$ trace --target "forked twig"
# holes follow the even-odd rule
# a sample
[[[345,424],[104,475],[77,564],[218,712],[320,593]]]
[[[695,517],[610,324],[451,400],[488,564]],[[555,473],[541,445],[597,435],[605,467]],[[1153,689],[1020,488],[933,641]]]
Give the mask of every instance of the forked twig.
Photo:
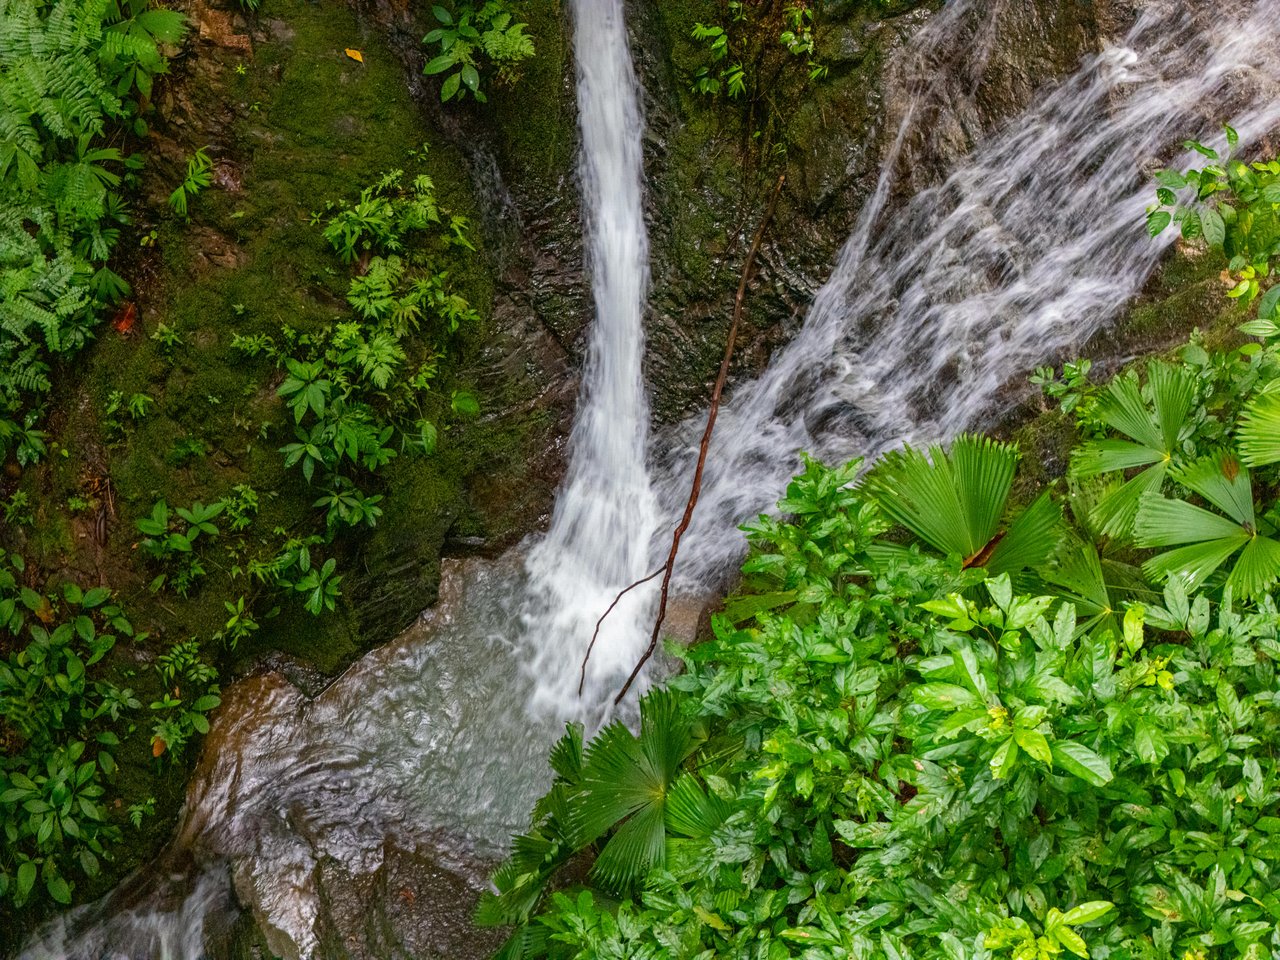
[[[658,609],[649,644],[615,699],[615,705],[620,704],[641,671],[656,649],[666,612],[674,567],[682,537],[689,527],[699,496],[708,450],[718,413],[720,401],[727,379],[744,305],[746,292],[754,263],[786,178],[784,174],[779,176],[765,213],[759,225],[742,269],[724,355],[713,390],[690,493],[683,515],[673,534],[672,544],[666,561],[660,572],[664,572]],[[624,593],[639,584],[632,584]]]
[[[619,592],[606,610],[597,621],[592,637],[581,664],[578,696],[582,696],[585,684],[585,673],[587,664],[597,640],[604,621],[628,592],[654,579],[665,571],[665,566],[659,568],[645,577],[632,583]]]

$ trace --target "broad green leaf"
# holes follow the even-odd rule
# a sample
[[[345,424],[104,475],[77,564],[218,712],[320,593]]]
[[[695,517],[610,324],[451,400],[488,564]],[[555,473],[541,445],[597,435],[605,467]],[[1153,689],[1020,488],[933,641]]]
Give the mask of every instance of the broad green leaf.
[[[66,880],[61,876],[57,874],[52,874],[46,881],[46,887],[51,898],[57,902],[63,904],[69,904],[71,900],[71,890]]]
[[[1044,735],[1036,730],[1014,728],[1014,738],[1019,746],[1034,759],[1046,764],[1052,764],[1052,752],[1048,741]]]
[[[1082,958],[1089,958],[1089,950],[1085,941],[1076,933],[1068,927],[1060,926],[1053,931],[1053,936],[1061,945]]]
[[[1012,772],[1018,760],[1019,748],[1012,736],[1001,743],[989,763],[994,779],[1004,779]]]
[[[1280,284],[1275,284],[1258,300],[1258,316],[1262,322],[1267,322],[1275,320],[1277,307],[1280,303]],[[1274,331],[1269,334],[1253,334],[1256,335],[1268,336],[1274,335]]]
[[[33,888],[37,873],[36,865],[30,861],[25,861],[18,867],[16,875],[16,886],[15,890],[17,901],[24,901]]]
[[[453,67],[456,62],[455,58],[447,54],[443,54],[434,58],[425,65],[423,72],[427,75],[434,75],[445,71]]]
[[[970,708],[985,707],[985,703],[973,692],[965,687],[953,684],[941,683],[927,683],[914,688],[912,694],[917,703],[931,710],[946,710],[950,711]]]
[[[1073,741],[1059,740],[1051,743],[1051,752],[1055,765],[1096,787],[1104,786],[1114,778],[1107,761],[1088,747]]]
[[[1216,209],[1205,207],[1200,211],[1201,223],[1204,238],[1211,248],[1222,249],[1226,238],[1226,226],[1222,216]]]

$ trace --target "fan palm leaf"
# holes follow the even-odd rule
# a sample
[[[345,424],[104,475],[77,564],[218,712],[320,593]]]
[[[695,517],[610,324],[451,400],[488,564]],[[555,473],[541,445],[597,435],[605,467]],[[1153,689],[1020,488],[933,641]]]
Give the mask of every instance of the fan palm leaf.
[[[1144,583],[1140,571],[1126,564],[1103,558],[1093,544],[1072,533],[1066,536],[1054,559],[1038,571],[1043,581],[1053,588],[1057,595],[1074,605],[1081,617],[1077,632],[1082,634],[1100,626],[1120,636],[1122,630],[1117,612],[1122,610],[1122,601]]]
[[[1280,578],[1280,542],[1260,532],[1255,511],[1249,472],[1230,455],[1201,458],[1170,474],[1180,484],[1198,494],[1221,513],[1183,501],[1151,495],[1142,501],[1135,522],[1136,543],[1143,547],[1176,547],[1149,559],[1143,569],[1152,579],[1163,580],[1176,575],[1184,578],[1190,590],[1197,587],[1239,552],[1225,583],[1240,597],[1256,597],[1266,593]]]
[[[1240,421],[1237,432],[1237,443],[1242,461],[1250,467],[1255,467],[1280,462],[1280,395],[1269,393],[1257,397],[1248,405]]]
[[[1071,469],[1073,477],[1092,477],[1143,467],[1147,468],[1112,490],[1096,504],[1092,518],[1105,535],[1115,538],[1131,537],[1139,505],[1148,496],[1161,491],[1170,464],[1177,454],[1180,439],[1196,397],[1196,377],[1189,369],[1161,362],[1152,362],[1148,368],[1148,390],[1150,402],[1145,399],[1136,374],[1131,372],[1117,376],[1102,393],[1094,409],[1097,417],[1108,426],[1128,439],[1110,438],[1092,441],[1081,446],[1073,458]]]
[[[532,960],[546,956],[547,938],[547,931],[545,927],[524,922],[517,926],[509,938],[494,955],[492,960]]]
[[[1046,492],[1009,524],[1003,525],[1019,454],[1015,446],[972,435],[961,435],[947,452],[937,445],[926,453],[909,447],[887,454],[867,477],[864,487],[874,496],[886,515],[941,553],[961,555],[967,566],[984,566],[993,576],[1040,564],[1053,553],[1062,511]]]
[[[605,887],[621,891],[632,887],[653,867],[666,863],[667,805],[683,763],[702,741],[692,721],[682,716],[677,698],[668,690],[655,690],[640,701],[640,736],[635,736],[619,721],[606,726],[587,747],[582,764],[581,790],[574,803],[573,838],[579,848],[595,841],[612,831],[612,835],[600,852],[592,872]]]

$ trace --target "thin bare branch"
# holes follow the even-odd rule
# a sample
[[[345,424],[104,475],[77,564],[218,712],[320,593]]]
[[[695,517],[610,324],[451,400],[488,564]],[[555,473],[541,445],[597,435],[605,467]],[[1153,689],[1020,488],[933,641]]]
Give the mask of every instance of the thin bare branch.
[[[620,591],[606,610],[597,621],[592,637],[581,663],[578,696],[582,696],[585,684],[585,673],[587,664],[597,640],[604,620],[609,616],[620,601],[630,591],[654,579],[665,571],[665,566],[657,569],[645,577],[632,583]]]
[[[615,705],[620,703],[656,649],[669,598],[671,580],[682,537],[689,527],[699,497],[708,449],[718,414],[721,397],[726,384],[744,306],[746,293],[754,263],[785,181],[785,174],[779,176],[765,213],[756,232],[742,270],[724,355],[713,390],[690,493],[683,515],[673,534],[672,545],[662,571],[664,572],[658,609],[649,644],[615,699]]]

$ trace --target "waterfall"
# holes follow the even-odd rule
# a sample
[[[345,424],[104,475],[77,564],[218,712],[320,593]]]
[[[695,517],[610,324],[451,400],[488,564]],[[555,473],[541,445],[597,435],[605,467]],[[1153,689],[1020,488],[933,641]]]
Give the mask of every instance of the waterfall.
[[[606,623],[590,660],[591,696],[578,698],[579,665],[595,624],[621,589],[646,574],[647,549],[658,515],[646,464],[648,409],[642,373],[644,299],[648,284],[648,247],[643,212],[642,121],[638,84],[628,45],[622,0],[573,0],[579,119],[582,139],[580,174],[596,314],[570,446],[568,474],[557,496],[551,529],[528,554],[529,598],[524,615],[524,633],[534,640],[526,659],[535,683],[532,706],[539,711],[565,715],[606,700],[607,686],[630,669],[648,637],[640,621],[649,597],[638,590],[629,594]]]
[[[1153,201],[1151,174],[1170,145],[1213,130],[1237,103],[1253,104],[1230,119],[1246,145],[1280,123],[1280,67],[1272,53],[1279,2],[1264,0],[1199,9],[1193,4],[1150,3],[1126,36],[1087,60],[1076,74],[1007,123],[937,186],[916,193],[902,209],[887,208],[908,136],[935,118],[938,100],[956,96],[950,75],[937,71],[933,51],[962,42],[981,52],[987,44],[965,32],[966,2],[951,3],[917,39],[904,63],[907,108],[876,188],[800,330],[755,382],[740,387],[719,420],[694,526],[681,553],[680,583],[693,591],[723,572],[743,551],[738,523],[770,508],[797,467],[800,450],[832,462],[875,454],[904,442],[933,442],[982,425],[1005,386],[1024,380],[1033,367],[1084,343],[1138,293],[1172,235],[1154,244],[1141,228],[1145,206]],[[683,505],[701,417],[670,436],[659,438],[657,486],[669,516]]]
[[[170,855],[103,902],[63,916],[27,948],[27,959],[109,957],[198,959],[200,926],[211,930],[230,899],[224,863],[232,864],[237,898],[252,901],[261,920],[305,958],[317,950],[318,872],[335,861],[356,876],[378,868],[389,842],[428,845],[439,862],[477,879],[527,820],[529,804],[547,782],[546,751],[565,718],[602,719],[601,703],[643,644],[650,597],[637,596],[616,613],[593,658],[585,711],[573,695],[580,656],[596,619],[617,588],[647,571],[646,545],[666,539],[655,501],[673,513],[685,497],[699,421],[646,438],[647,413],[640,381],[642,306],[647,279],[640,171],[641,113],[618,0],[577,0],[573,3],[583,146],[581,174],[596,312],[566,478],[548,535],[494,563],[471,562],[446,580],[429,624],[366,656],[313,701],[268,675],[229,688]],[[901,204],[893,197],[918,135],[937,126],[945,104],[975,94],[989,35],[964,33],[990,9],[978,0],[954,0],[901,53],[895,132],[886,145],[884,173],[801,329],[756,381],[739,386],[721,416],[694,529],[685,542],[681,576],[691,585],[721,574],[742,550],[736,523],[777,499],[801,449],[832,459],[945,436],[978,425],[1006,386],[1024,379],[1030,365],[1077,344],[1113,318],[1149,275],[1161,253],[1140,228],[1151,169],[1170,145],[1229,116],[1247,140],[1280,122],[1280,64],[1271,53],[1280,0],[1227,0],[1205,11],[1166,0],[1151,0],[1134,28],[997,131],[971,131],[978,142],[941,182]],[[647,443],[658,496],[651,495],[644,454]]]

